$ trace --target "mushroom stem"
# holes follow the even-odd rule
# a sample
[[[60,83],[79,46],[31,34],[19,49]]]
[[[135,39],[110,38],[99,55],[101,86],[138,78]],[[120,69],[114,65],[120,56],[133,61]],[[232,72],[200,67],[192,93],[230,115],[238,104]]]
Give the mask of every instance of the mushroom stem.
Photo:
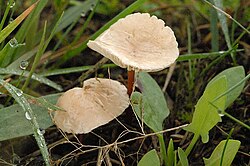
[[[128,91],[127,92],[130,97],[134,89],[134,82],[135,78],[134,80],[135,75],[135,71],[133,70],[128,70]]]

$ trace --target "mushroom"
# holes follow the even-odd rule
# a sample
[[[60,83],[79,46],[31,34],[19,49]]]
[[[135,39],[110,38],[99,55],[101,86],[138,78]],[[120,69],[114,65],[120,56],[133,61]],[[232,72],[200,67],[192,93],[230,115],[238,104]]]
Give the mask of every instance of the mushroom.
[[[166,27],[163,20],[159,19],[155,16],[151,16],[147,13],[135,13],[127,16],[119,20],[111,26],[105,31],[97,38],[93,41],[88,42],[88,47],[98,52],[112,61],[117,65],[123,68],[128,68],[128,93],[130,96],[133,90],[134,79],[134,75],[135,71],[156,72],[164,69],[174,63],[179,55],[178,44],[174,35],[174,32],[167,25]]]
[[[83,88],[74,88],[67,91],[58,99],[57,106],[58,106],[66,111],[56,111],[54,117],[55,125],[65,132],[78,134],[87,133],[98,127],[107,123],[123,113],[123,112],[129,105],[129,98],[127,94],[127,90],[125,86],[116,81],[108,79],[104,79],[98,78],[99,79],[92,78],[85,81]]]

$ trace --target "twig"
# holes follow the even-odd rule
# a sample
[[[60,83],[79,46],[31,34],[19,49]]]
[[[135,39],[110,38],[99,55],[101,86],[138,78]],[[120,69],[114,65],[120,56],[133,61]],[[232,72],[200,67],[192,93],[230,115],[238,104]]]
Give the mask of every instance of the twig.
[[[165,92],[169,83],[171,78],[173,74],[174,68],[175,70],[176,63],[177,62],[173,63],[170,67],[167,75],[166,78],[164,85],[162,89],[163,92]]]

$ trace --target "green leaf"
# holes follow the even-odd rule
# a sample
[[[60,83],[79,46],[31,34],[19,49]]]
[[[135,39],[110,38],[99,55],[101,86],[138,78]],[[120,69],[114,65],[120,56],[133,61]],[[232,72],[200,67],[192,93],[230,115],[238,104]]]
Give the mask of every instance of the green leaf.
[[[185,152],[179,147],[178,148],[178,156],[180,160],[181,165],[184,166],[188,166],[189,165],[188,162],[187,156]]]
[[[169,110],[164,96],[160,88],[153,78],[147,73],[141,72],[139,72],[137,80],[138,86],[142,93],[137,92],[133,92],[131,100],[132,106],[140,119],[155,132],[163,130],[162,124],[164,120],[169,114]]]
[[[146,153],[140,161],[139,160],[138,166],[160,166],[160,162],[159,158],[155,149],[152,150]]]
[[[18,104],[17,104],[1,109],[0,110],[0,141],[6,140],[22,136],[33,134],[33,130],[29,122],[25,117],[25,113],[22,109],[22,107]],[[48,112],[48,108],[53,108],[54,110],[53,106],[56,102],[58,98],[61,94],[54,94],[38,98],[38,101],[33,100],[27,100],[34,104],[30,104],[31,108],[36,116],[36,119],[38,123],[42,129],[46,129],[51,126],[54,125]],[[46,107],[43,106],[46,105]]]
[[[223,110],[225,109],[226,101],[226,96],[224,96],[217,100],[212,103],[213,100],[218,96],[223,93],[227,90],[227,81],[226,76],[223,76],[219,78],[208,84],[202,96],[196,105],[195,110],[191,124],[184,128],[186,130],[192,132],[196,135],[200,135],[202,138],[202,142],[204,143],[208,142],[209,138],[208,136],[209,132],[221,119],[218,113],[218,108],[219,110]]]
[[[235,85],[243,79],[244,79],[245,75],[245,71],[243,67],[244,66],[238,66],[236,67],[232,67],[223,71],[214,77],[209,83],[210,84],[214,81],[224,76],[226,77],[227,81],[227,90],[234,86]],[[239,96],[242,91],[244,87],[245,82],[244,81],[241,85],[229,92],[226,96],[227,96],[226,107],[227,107],[234,102],[235,99]]]
[[[175,157],[174,146],[173,141],[171,138],[168,145],[167,154],[167,160],[168,166],[173,166],[175,161]]]
[[[223,161],[222,166],[230,166],[240,146],[240,141],[236,140],[229,139],[226,145],[226,149],[225,149]],[[219,166],[220,164],[221,159],[223,151],[226,141],[227,140],[224,140],[220,142],[214,150],[212,154],[209,159],[203,158],[205,165],[206,166]]]

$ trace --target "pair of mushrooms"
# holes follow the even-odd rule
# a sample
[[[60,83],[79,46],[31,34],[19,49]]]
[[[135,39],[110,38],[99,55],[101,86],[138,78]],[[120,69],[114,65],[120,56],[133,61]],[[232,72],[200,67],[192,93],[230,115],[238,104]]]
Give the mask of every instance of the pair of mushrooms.
[[[134,77],[135,71],[139,71],[154,72],[159,71],[171,65],[177,58],[179,54],[178,47],[173,31],[167,25],[166,27],[163,20],[159,19],[155,16],[151,16],[147,13],[133,13],[119,20],[97,38],[93,41],[89,41],[87,46],[113,61],[117,65],[128,70],[128,89],[117,81],[109,79],[94,78],[84,81],[84,85],[83,88],[74,88],[64,93],[58,100],[57,105],[66,111],[56,111],[54,118],[56,125],[65,132],[78,134],[87,133],[96,128],[109,122],[121,114],[129,105],[129,97],[133,91]]]

